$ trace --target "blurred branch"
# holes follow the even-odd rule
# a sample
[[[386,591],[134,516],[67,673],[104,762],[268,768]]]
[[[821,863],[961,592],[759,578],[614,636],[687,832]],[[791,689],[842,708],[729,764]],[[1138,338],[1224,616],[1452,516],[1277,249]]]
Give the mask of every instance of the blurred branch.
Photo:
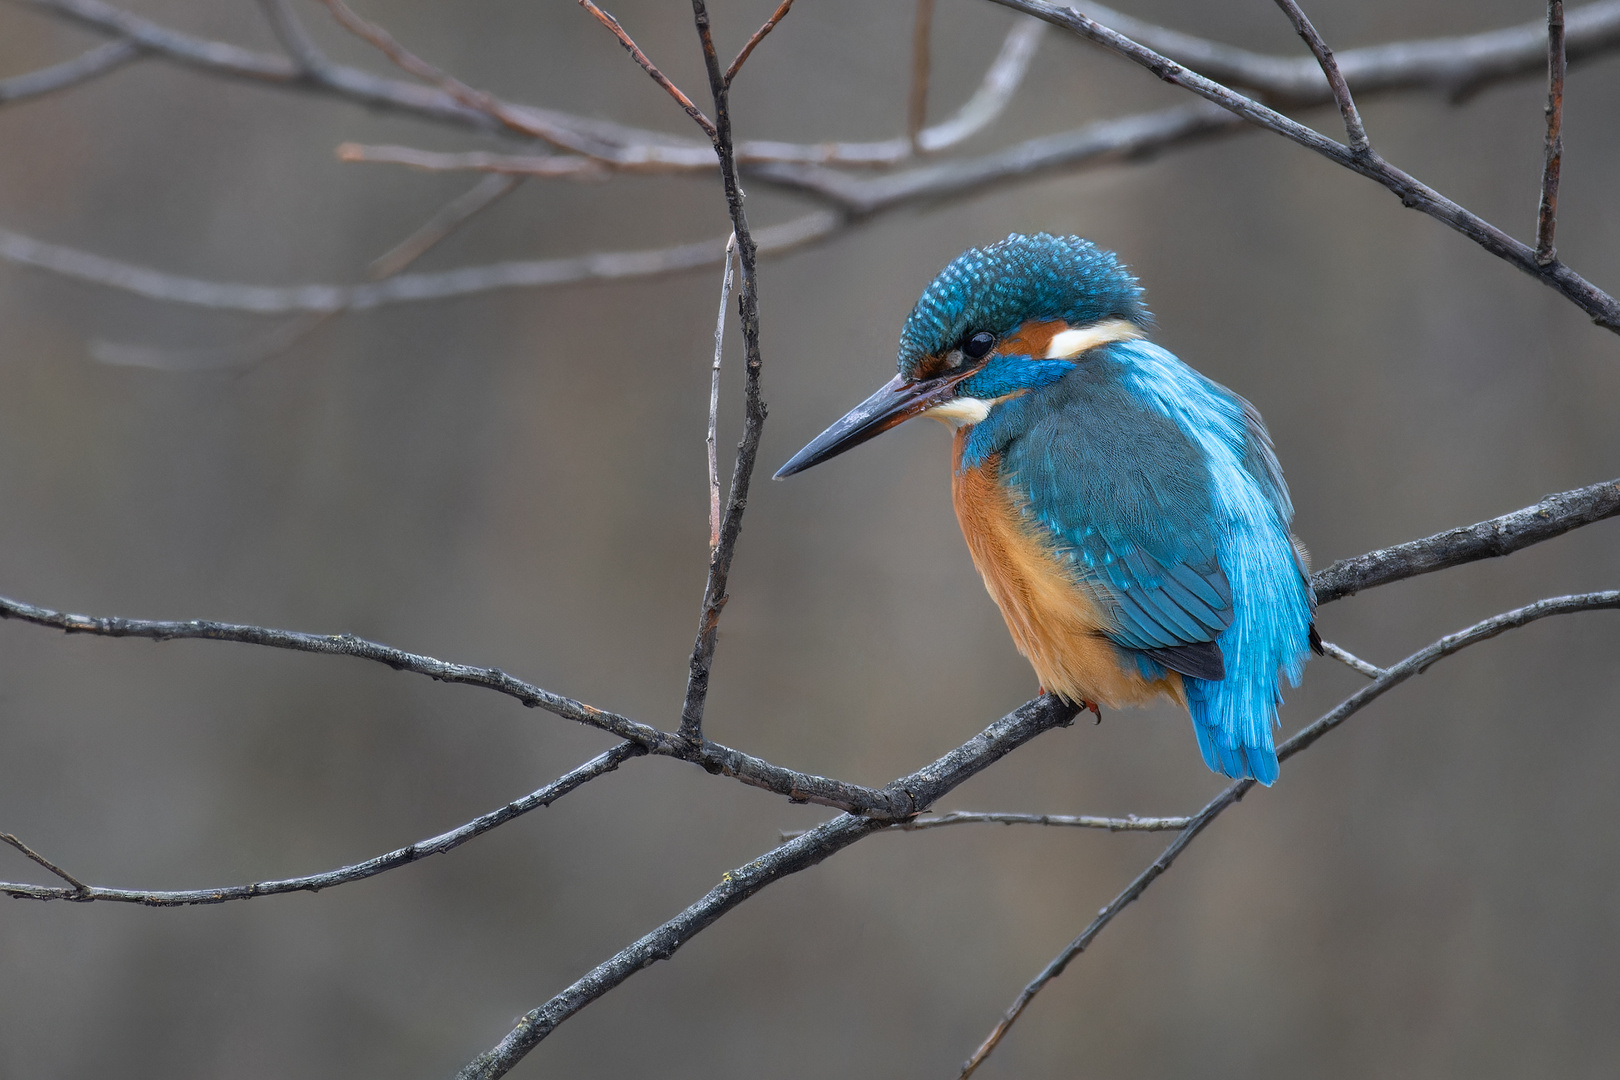
[[[419,228],[371,263],[369,270],[373,280],[384,280],[397,274],[477,215],[509,194],[523,182],[523,177],[496,174],[487,176],[470,189],[448,202]]]
[[[395,145],[372,145],[346,142],[337,146],[336,155],[341,162],[395,164],[427,171],[472,171],[510,175],[587,180],[599,180],[607,177],[607,171],[597,160],[573,155],[512,155],[484,152],[442,153]]]
[[[1289,18],[1299,35],[1316,58],[1340,111],[1347,132],[1347,142],[1352,151],[1359,153],[1367,151],[1370,147],[1363,123],[1348,86],[1331,50],[1295,0],[1277,0],[1278,5]]]
[[[1375,699],[1439,661],[1470,646],[1549,616],[1606,609],[1620,609],[1620,589],[1547,599],[1482,621],[1437,641],[1383,672],[1378,678],[1276,748],[1280,762],[1300,753]],[[966,1080],[992,1052],[1038,992],[1067,967],[1123,909],[1139,898],[1215,818],[1242,798],[1256,783],[1251,778],[1233,782],[1195,815],[1169,846],[1097,915],[1095,919],[1026,986],[998,1024],[962,1068],[959,1080]]]
[[[1361,674],[1374,679],[1382,677],[1386,670],[1361,659],[1343,648],[1331,642],[1323,641],[1319,644],[1323,654],[1337,660]]]
[[[1370,151],[1357,152],[1221,84],[1193,72],[1071,8],[1061,8],[1044,0],[991,0],[997,4],[1045,19],[1144,67],[1164,81],[1178,85],[1263,128],[1270,130],[1388,188],[1406,207],[1423,212],[1479,244],[1489,252],[1542,281],[1585,311],[1596,324],[1620,334],[1620,303],[1559,261],[1543,266],[1536,261],[1535,251]]]
[[[908,101],[906,136],[914,153],[920,153],[922,149],[919,139],[925,125],[930,71],[930,40],[935,0],[915,0],[915,9],[910,87]]]
[[[1141,817],[1133,814],[1122,818],[1082,815],[1039,814],[993,812],[952,811],[933,816],[923,816],[889,824],[882,831],[919,831],[964,824],[1033,825],[1055,827],[1069,827],[1120,832],[1148,832],[1180,830],[1192,820],[1186,817]],[[783,831],[779,836],[784,841],[804,835],[811,830]]]
[[[5,840],[76,887],[69,889],[0,881],[0,893],[18,899],[122,902],[157,907],[206,905],[300,891],[313,892],[369,878],[455,848],[534,809],[546,806],[600,776],[616,770],[621,763],[646,752],[634,743],[623,742],[537,790],[447,832],[362,862],[311,875],[200,890],[135,890],[84,885],[30,851],[14,838],[0,833],[0,840]]]
[[[40,96],[75,86],[116,70],[143,56],[143,50],[132,41],[121,39],[105,43],[89,50],[70,60],[45,68],[0,80],[0,105]]]
[[[1477,560],[1505,556],[1585,525],[1620,515],[1620,478],[1545,497],[1541,502],[1499,517],[1336,562],[1313,575],[1312,582],[1320,605],[1363,590]]]
[[[1565,19],[1563,0],[1548,0],[1547,31],[1547,46],[1549,85],[1548,100],[1545,111],[1547,127],[1544,155],[1544,167],[1539,204],[1535,256],[1538,265],[1547,266],[1557,259],[1554,243],[1557,202],[1563,149],[1561,127],[1566,60]]]
[[[577,0],[578,4],[610,30],[636,63],[679,104],[692,120],[713,140],[716,136],[715,125],[650,59],[636,44],[613,16],[607,13],[590,0]]]
[[[769,884],[810,867],[882,828],[882,823],[869,818],[842,815],[726,873],[715,887],[679,914],[602,963],[546,1003],[526,1013],[500,1043],[468,1063],[458,1074],[458,1080],[493,1080],[500,1077],[563,1022],[640,971],[670,957],[697,934]],[[1073,723],[1076,708],[1047,695],[1020,707],[953,751],[920,770],[895,781],[889,787],[909,791],[920,810],[927,807],[977,773],[1044,732]]]

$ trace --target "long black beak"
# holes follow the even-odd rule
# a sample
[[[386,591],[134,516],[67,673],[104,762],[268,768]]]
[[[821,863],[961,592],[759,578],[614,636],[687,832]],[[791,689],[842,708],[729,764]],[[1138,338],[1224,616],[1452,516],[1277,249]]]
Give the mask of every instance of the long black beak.
[[[956,384],[973,372],[971,368],[942,377],[921,381],[907,381],[899,374],[805,446],[775,473],[774,478],[779,480],[803,471],[873,438],[885,431],[951,397]]]

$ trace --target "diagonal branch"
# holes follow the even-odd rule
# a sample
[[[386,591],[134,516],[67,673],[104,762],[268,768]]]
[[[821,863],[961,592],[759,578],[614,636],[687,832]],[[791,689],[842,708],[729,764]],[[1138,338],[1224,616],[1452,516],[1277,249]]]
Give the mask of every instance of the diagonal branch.
[[[671,96],[711,139],[716,137],[715,125],[650,59],[634,42],[615,17],[604,11],[590,0],[576,0],[582,7],[611,31],[636,63],[661,87]]]
[[[501,1042],[465,1065],[457,1080],[494,1080],[504,1074],[567,1019],[655,962],[669,959],[682,945],[747,899],[775,881],[808,868],[878,830],[882,823],[845,814],[785,843],[727,873],[714,888],[682,912],[605,961],[544,1004],[525,1014]],[[1046,695],[1001,718],[965,744],[922,769],[896,780],[891,786],[911,792],[922,810],[979,772],[1046,731],[1072,724],[1076,708]]]
[[[63,894],[65,898],[84,899],[90,891],[90,887],[34,850],[14,835],[7,833],[0,833],[0,841],[12,847],[29,859],[44,868],[57,877],[67,882],[71,889],[53,889],[48,891]]]
[[[929,816],[923,816],[889,824],[881,831],[920,831],[965,824],[1030,825],[1104,830],[1110,832],[1146,832],[1173,831],[1185,828],[1192,819],[1185,817],[1144,817],[1132,814],[1123,817],[995,812],[951,811]],[[811,830],[781,832],[781,839],[786,840],[804,835]]]
[[[135,43],[126,39],[118,39],[93,48],[70,60],[45,68],[0,80],[0,105],[28,99],[73,87],[114,71],[143,56],[143,50]]]
[[[122,902],[157,907],[207,905],[300,891],[313,892],[369,878],[438,854],[442,854],[537,808],[548,806],[591,780],[617,769],[621,763],[646,752],[634,743],[623,742],[537,790],[447,832],[355,864],[308,876],[197,890],[137,890],[84,885],[35,854],[13,838],[1,833],[0,837],[74,885],[75,889],[0,882],[0,893],[19,899]]]
[[[1384,186],[1409,208],[1419,210],[1469,238],[1494,255],[1528,273],[1576,304],[1598,325],[1620,334],[1620,303],[1559,261],[1542,267],[1536,260],[1534,250],[1373,153],[1357,152],[1217,82],[1197,74],[1071,8],[1062,8],[1042,0],[991,0],[997,4],[1040,17],[1144,67],[1162,80],[1182,87],[1256,125],[1276,133]]]
[[[1375,699],[1438,662],[1468,647],[1549,616],[1607,609],[1620,611],[1620,589],[1548,599],[1490,618],[1431,644],[1383,672],[1378,678],[1276,748],[1280,762],[1300,753]],[[983,1063],[1040,990],[1079,956],[1123,909],[1138,899],[1215,818],[1243,797],[1255,784],[1251,778],[1232,783],[1196,814],[1169,846],[1097,915],[1095,919],[1026,986],[998,1024],[962,1068],[959,1080],[965,1080]]]
[[[723,81],[728,89],[738,73],[758,45],[786,16],[792,8],[794,0],[783,0],[770,17],[754,32],[724,72]]]

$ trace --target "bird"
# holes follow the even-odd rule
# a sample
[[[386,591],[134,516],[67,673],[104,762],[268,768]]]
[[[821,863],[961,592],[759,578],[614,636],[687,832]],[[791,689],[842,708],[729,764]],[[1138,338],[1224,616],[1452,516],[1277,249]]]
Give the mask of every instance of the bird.
[[[1214,771],[1271,785],[1280,773],[1273,738],[1283,679],[1298,687],[1309,652],[1319,651],[1307,551],[1291,531],[1293,507],[1270,436],[1255,407],[1148,339],[1154,325],[1139,282],[1115,255],[1080,237],[1022,233],[960,254],[928,284],[900,331],[896,376],[789,459],[774,476],[780,480],[832,458],[915,416],[932,417],[953,428],[951,485],[954,508],[974,564],[1043,691],[1093,712],[1169,699],[1187,708],[1204,763]]]

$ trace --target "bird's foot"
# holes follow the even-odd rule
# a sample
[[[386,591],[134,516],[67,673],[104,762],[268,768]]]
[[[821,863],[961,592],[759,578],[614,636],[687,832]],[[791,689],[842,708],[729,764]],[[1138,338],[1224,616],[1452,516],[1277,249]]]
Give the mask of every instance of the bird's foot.
[[[1081,701],[1081,709],[1090,711],[1095,716],[1094,726],[1099,725],[1102,721],[1102,715],[1098,703],[1090,701]]]

